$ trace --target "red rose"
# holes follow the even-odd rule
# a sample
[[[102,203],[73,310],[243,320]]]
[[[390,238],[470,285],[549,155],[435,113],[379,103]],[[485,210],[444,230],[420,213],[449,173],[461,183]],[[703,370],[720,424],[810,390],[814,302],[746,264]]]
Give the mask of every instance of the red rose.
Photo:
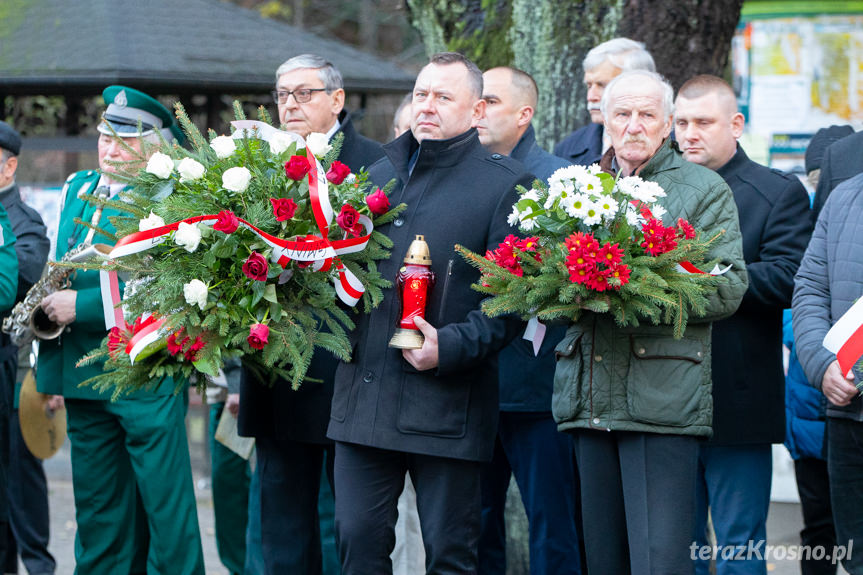
[[[285,163],[285,171],[288,178],[298,181],[302,179],[310,171],[311,167],[306,157],[294,155]]]
[[[339,214],[337,217],[337,224],[343,229],[354,236],[359,236],[362,232],[362,224],[359,223],[359,218],[360,216],[357,210],[349,204],[343,205]]]
[[[213,226],[213,229],[219,231],[230,234],[237,230],[239,225],[239,220],[233,212],[229,210],[223,210],[218,213],[218,218],[216,222]]]
[[[377,215],[385,214],[390,208],[390,203],[385,193],[381,189],[377,189],[373,194],[366,196],[366,202],[372,212]]]
[[[260,350],[264,348],[268,342],[269,329],[267,325],[258,323],[250,326],[250,332],[247,341],[250,346],[255,349]]]
[[[254,251],[253,251],[244,263],[242,267],[243,273],[250,279],[258,281],[267,281],[268,264],[265,258],[260,254]]]
[[[327,180],[336,185],[341,184],[350,173],[350,168],[345,164],[335,160],[326,174]]]
[[[270,198],[273,207],[273,211],[277,221],[279,222],[288,220],[292,218],[297,208],[297,204],[293,199],[275,198]]]

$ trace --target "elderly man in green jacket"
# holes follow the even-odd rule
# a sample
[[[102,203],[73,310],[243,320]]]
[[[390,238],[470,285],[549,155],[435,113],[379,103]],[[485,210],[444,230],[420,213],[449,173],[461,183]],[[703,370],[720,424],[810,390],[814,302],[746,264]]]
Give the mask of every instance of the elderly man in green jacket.
[[[668,195],[662,199],[666,223],[684,218],[709,236],[723,232],[708,256],[731,266],[703,318],[691,318],[682,339],[674,339],[672,326],[643,324],[638,327],[620,328],[610,315],[589,313],[571,327],[557,348],[559,359],[555,377],[553,411],[559,429],[573,434],[581,484],[587,566],[590,573],[671,575],[693,572],[692,544],[695,510],[695,485],[699,439],[711,436],[712,411],[710,345],[711,322],[734,313],[748,285],[736,207],[731,191],[720,176],[710,170],[685,161],[670,136],[673,110],[673,89],[661,76],[645,70],[622,73],[607,86],[600,106],[612,145],[600,164],[607,172],[638,176],[661,185]]]
[[[81,383],[102,371],[102,364],[80,367],[75,365],[82,356],[99,346],[106,333],[98,271],[77,270],[70,287],[48,295],[40,305],[51,320],[66,327],[58,338],[40,341],[36,386],[40,392],[63,396],[66,406],[78,529],[75,544],[76,575],[110,575],[136,573],[203,575],[204,568],[185,425],[185,406],[182,394],[175,394],[172,380],[155,381],[153,388],[139,391],[111,402],[111,391],[102,392]],[[158,131],[167,139],[182,138],[170,112],[155,99],[130,87],[110,86],[103,91],[106,106],[98,144],[100,171],[79,171],[68,178],[63,190],[56,254],[58,260],[86,239],[87,227],[75,221],[90,222],[97,207],[81,197],[96,192],[114,196],[126,186],[113,177],[119,162],[132,162],[141,158],[122,145],[112,134],[116,133],[128,147],[146,156],[141,147],[158,141]],[[99,225],[108,232],[114,231],[108,218],[118,212],[105,208]]]

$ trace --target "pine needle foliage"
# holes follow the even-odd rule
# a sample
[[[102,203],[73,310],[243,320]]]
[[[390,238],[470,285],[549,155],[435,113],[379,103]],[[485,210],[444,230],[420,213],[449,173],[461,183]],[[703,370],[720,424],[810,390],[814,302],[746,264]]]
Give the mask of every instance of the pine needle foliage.
[[[122,307],[128,325],[112,330],[99,348],[80,360],[81,365],[102,363],[105,371],[83,384],[113,391],[114,398],[137,389],[149,388],[169,376],[181,387],[185,381],[194,381],[202,390],[228,358],[241,358],[245,366],[265,382],[285,381],[296,389],[302,384],[316,348],[328,351],[341,360],[349,361],[351,349],[347,335],[354,326],[349,307],[340,301],[333,283],[339,281],[339,267],[350,271],[364,287],[360,309],[367,312],[379,304],[391,282],[379,274],[376,262],[390,257],[391,240],[375,230],[362,250],[318,261],[276,260],[275,247],[244,226],[228,232],[212,227],[213,221],[194,224],[201,239],[194,249],[178,240],[177,232],[160,228],[161,244],[157,239],[149,249],[102,263],[84,262],[76,267],[114,271],[124,280]],[[195,127],[180,103],[174,109],[190,145],[188,150],[161,140],[157,153],[168,156],[175,167],[167,177],[144,165],[153,149],[152,143],[141,141],[144,153],[136,155],[137,161],[116,166],[118,178],[129,185],[116,200],[88,196],[87,201],[115,208],[121,215],[110,218],[117,235],[101,233],[113,242],[149,228],[228,211],[269,236],[283,240],[314,238],[335,242],[366,234],[361,228],[342,227],[341,217],[324,224],[315,218],[307,177],[292,179],[285,165],[295,155],[306,159],[310,152],[299,142],[272,144],[247,132],[233,140],[234,151],[217,153],[216,134],[210,129],[206,137]],[[345,205],[369,217],[375,226],[393,220],[406,206],[399,205],[382,214],[372,213],[365,200],[370,184],[365,171],[342,179],[336,175],[327,182],[329,202],[337,215]],[[157,340],[144,348],[133,362],[128,352],[150,316],[160,322]],[[223,173],[239,166],[249,171],[249,183],[243,192],[228,189]],[[254,252],[266,260],[265,279],[254,279],[243,268]],[[339,155],[341,137],[317,161],[323,163],[325,173]],[[205,300],[186,297],[191,281],[198,280],[206,286]],[[252,327],[266,324],[268,332],[264,346],[252,337]],[[293,202],[294,213],[286,219],[273,202]],[[236,120],[246,120],[240,105],[234,103]],[[272,120],[263,108],[258,115],[266,123]],[[199,175],[187,168],[192,162],[200,166]]]

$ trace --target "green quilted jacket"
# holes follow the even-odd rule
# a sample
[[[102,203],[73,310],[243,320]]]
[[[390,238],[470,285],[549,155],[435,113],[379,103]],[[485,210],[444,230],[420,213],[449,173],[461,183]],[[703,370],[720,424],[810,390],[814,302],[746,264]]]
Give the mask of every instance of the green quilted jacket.
[[[668,212],[663,218],[667,225],[682,217],[707,234],[725,230],[709,255],[733,266],[725,275],[726,280],[711,298],[707,314],[701,318],[691,317],[682,339],[674,339],[672,326],[646,323],[638,327],[620,328],[608,314],[588,313],[571,326],[556,349],[558,360],[555,377],[552,410],[560,431],[588,428],[702,436],[710,436],[712,432],[711,357],[711,322],[729,316],[737,309],[748,284],[743,256],[737,210],[731,191],[721,177],[709,169],[685,161],[674,143],[667,140],[639,173],[640,177],[660,184],[668,195],[659,201]]]

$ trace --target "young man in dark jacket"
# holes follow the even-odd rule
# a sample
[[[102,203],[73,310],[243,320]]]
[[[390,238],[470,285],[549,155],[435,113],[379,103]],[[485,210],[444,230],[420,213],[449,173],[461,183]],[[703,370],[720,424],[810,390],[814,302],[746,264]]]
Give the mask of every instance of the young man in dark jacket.
[[[418,76],[413,93],[411,130],[384,147],[387,156],[370,168],[370,178],[379,187],[396,178],[390,197],[392,204],[407,203],[407,209],[396,220],[380,229],[394,241],[391,259],[378,265],[383,276],[395,279],[407,248],[417,235],[425,235],[437,281],[429,296],[424,320],[414,320],[426,339],[422,348],[401,351],[387,346],[401,316],[396,288],[386,290],[382,303],[369,314],[357,317],[352,361],[338,366],[328,436],[336,441],[336,523],[344,575],[392,573],[389,555],[393,547],[397,500],[408,471],[415,486],[429,574],[476,574],[480,511],[480,462],[490,460],[495,439],[498,405],[498,385],[494,355],[524,325],[519,321],[486,318],[480,310],[481,295],[469,287],[479,276],[453,249],[458,243],[479,254],[496,247],[513,229],[505,222],[516,197],[515,186],[533,181],[518,162],[484,151],[474,128],[484,112],[481,71],[459,53],[436,54]]]
[[[767,168],[751,161],[737,143],[744,127],[744,117],[738,111],[732,87],[716,76],[701,75],[688,80],[680,89],[675,104],[675,134],[685,159],[716,171],[732,189],[738,212],[749,284],[739,309],[729,318],[714,322],[712,340],[713,402],[713,436],[710,442],[700,445],[695,542],[700,546],[709,545],[706,532],[707,512],[710,507],[718,552],[714,552],[717,575],[745,573],[758,574],[766,571],[765,557],[731,558],[722,549],[766,543],[766,524],[770,498],[773,443],[781,443],[785,437],[784,380],[782,357],[782,313],[790,304],[794,277],[811,233],[808,195],[798,179]],[[708,575],[710,561],[699,557],[696,564],[697,575]]]

